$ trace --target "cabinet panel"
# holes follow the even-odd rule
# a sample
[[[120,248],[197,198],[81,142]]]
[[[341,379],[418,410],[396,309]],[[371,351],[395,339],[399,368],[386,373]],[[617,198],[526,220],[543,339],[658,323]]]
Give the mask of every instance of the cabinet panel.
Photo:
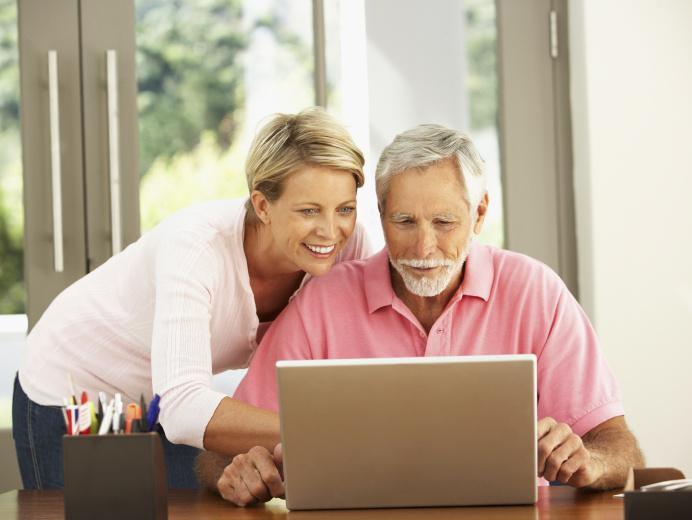
[[[84,102],[84,141],[88,269],[92,270],[114,254],[113,233],[119,223],[121,249],[139,237],[139,197],[137,95],[135,71],[134,0],[90,0],[81,2],[82,64],[82,90]],[[111,180],[111,155],[116,155],[119,171],[118,193],[114,192]],[[111,72],[117,79],[110,92],[106,52],[114,51]],[[117,118],[117,143],[113,143],[109,128]],[[109,96],[117,98],[117,114],[108,110]]]
[[[571,165],[571,153],[566,8],[565,0],[537,0],[533,2],[517,2],[510,0],[497,0],[499,37],[498,45],[500,62],[501,144],[504,175],[503,181],[506,222],[507,247],[534,257],[546,263],[561,276],[574,295],[578,295],[576,260],[576,243]],[[551,10],[556,21],[557,43],[554,55],[550,37]]]
[[[52,299],[65,287],[83,275],[86,270],[84,208],[80,66],[78,12],[78,0],[20,0],[18,4],[20,67],[22,144],[24,188],[25,238],[25,276],[27,291],[27,312],[31,328]],[[50,50],[56,51],[57,89],[57,112],[59,119],[59,154],[61,194],[58,198],[53,188],[51,157],[51,122],[49,96],[48,54]],[[54,192],[61,207],[63,246],[63,271],[56,272],[55,236],[53,212]]]

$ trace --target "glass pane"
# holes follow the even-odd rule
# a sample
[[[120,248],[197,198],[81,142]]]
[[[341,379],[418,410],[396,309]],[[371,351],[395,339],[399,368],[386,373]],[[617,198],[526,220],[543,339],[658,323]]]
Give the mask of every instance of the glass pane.
[[[504,234],[502,192],[498,134],[497,83],[497,45],[495,0],[464,0],[465,28],[465,43],[467,62],[469,111],[470,115],[469,133],[485,161],[490,205],[479,239],[483,242],[500,247],[504,247]]]
[[[21,156],[19,110],[19,79],[16,6],[14,0],[0,0],[0,259],[0,314],[23,314],[25,307],[25,298],[23,278],[23,220]]]
[[[275,112],[295,112],[314,104],[312,31],[312,0],[287,1],[253,0],[206,0],[192,3],[166,0],[137,0],[137,59],[139,91],[141,228],[143,233],[175,210],[198,201],[243,196],[247,191],[243,170],[245,154],[256,128],[265,117]]]
[[[367,71],[367,60],[365,10],[363,0],[329,0],[324,3],[325,29],[325,46],[327,85],[327,109],[346,125],[354,139],[367,157],[369,153],[369,121]]]
[[[17,12],[15,0],[0,0],[0,356],[3,360],[0,364],[0,429],[11,426],[11,400],[12,384],[18,365],[26,331],[25,302],[25,290],[23,276],[23,229],[22,176],[19,107],[19,77],[17,31]]]
[[[459,44],[463,46],[465,58],[465,88],[459,95],[466,97],[464,105],[469,107],[468,116],[460,129],[469,133],[486,163],[490,204],[483,230],[479,238],[483,242],[502,247],[504,243],[503,215],[497,120],[496,28],[494,0],[458,0],[462,29]],[[385,87],[366,84],[368,56],[381,51],[366,30],[366,17],[364,0],[325,0],[325,12],[328,102],[328,108],[346,124],[357,142],[368,157],[370,141],[369,130],[370,121],[368,92]],[[377,215],[368,215],[368,225],[379,226]],[[372,172],[378,157],[371,157],[365,169]],[[423,38],[430,27],[421,24],[419,37]],[[419,0],[420,9],[431,9],[436,7]],[[398,77],[391,77],[391,84],[396,86]],[[377,31],[377,27],[369,26],[370,30]],[[412,71],[399,71],[404,75]],[[395,133],[406,129],[396,128]]]

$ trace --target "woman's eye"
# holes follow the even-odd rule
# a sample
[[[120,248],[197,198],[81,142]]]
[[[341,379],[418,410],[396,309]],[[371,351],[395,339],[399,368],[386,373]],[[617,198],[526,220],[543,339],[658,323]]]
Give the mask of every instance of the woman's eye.
[[[305,216],[314,216],[318,214],[319,212],[319,210],[315,208],[306,208],[299,211]]]
[[[348,216],[354,213],[355,212],[355,208],[353,207],[341,207],[343,208],[339,208],[338,211],[341,215]]]

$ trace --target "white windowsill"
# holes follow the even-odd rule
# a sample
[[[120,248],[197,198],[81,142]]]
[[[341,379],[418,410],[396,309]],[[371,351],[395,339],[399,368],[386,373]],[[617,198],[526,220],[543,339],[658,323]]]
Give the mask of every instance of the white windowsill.
[[[0,315],[0,335],[26,335],[28,327],[28,322],[27,315],[23,314],[13,314],[9,315]]]

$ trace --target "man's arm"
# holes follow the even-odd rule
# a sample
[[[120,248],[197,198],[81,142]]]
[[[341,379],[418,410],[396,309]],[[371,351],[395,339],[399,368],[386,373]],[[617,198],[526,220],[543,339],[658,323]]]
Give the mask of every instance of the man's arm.
[[[605,421],[592,429],[581,438],[573,432],[567,424],[560,424],[548,417],[538,421],[538,475],[550,481],[557,481],[576,487],[588,487],[594,489],[609,489],[623,487],[630,467],[643,467],[644,459],[635,437],[628,428],[623,416],[617,416]]]
[[[212,492],[218,492],[217,483],[226,466],[231,463],[232,457],[209,451],[202,451],[195,460],[195,472],[198,479],[202,485]]]

